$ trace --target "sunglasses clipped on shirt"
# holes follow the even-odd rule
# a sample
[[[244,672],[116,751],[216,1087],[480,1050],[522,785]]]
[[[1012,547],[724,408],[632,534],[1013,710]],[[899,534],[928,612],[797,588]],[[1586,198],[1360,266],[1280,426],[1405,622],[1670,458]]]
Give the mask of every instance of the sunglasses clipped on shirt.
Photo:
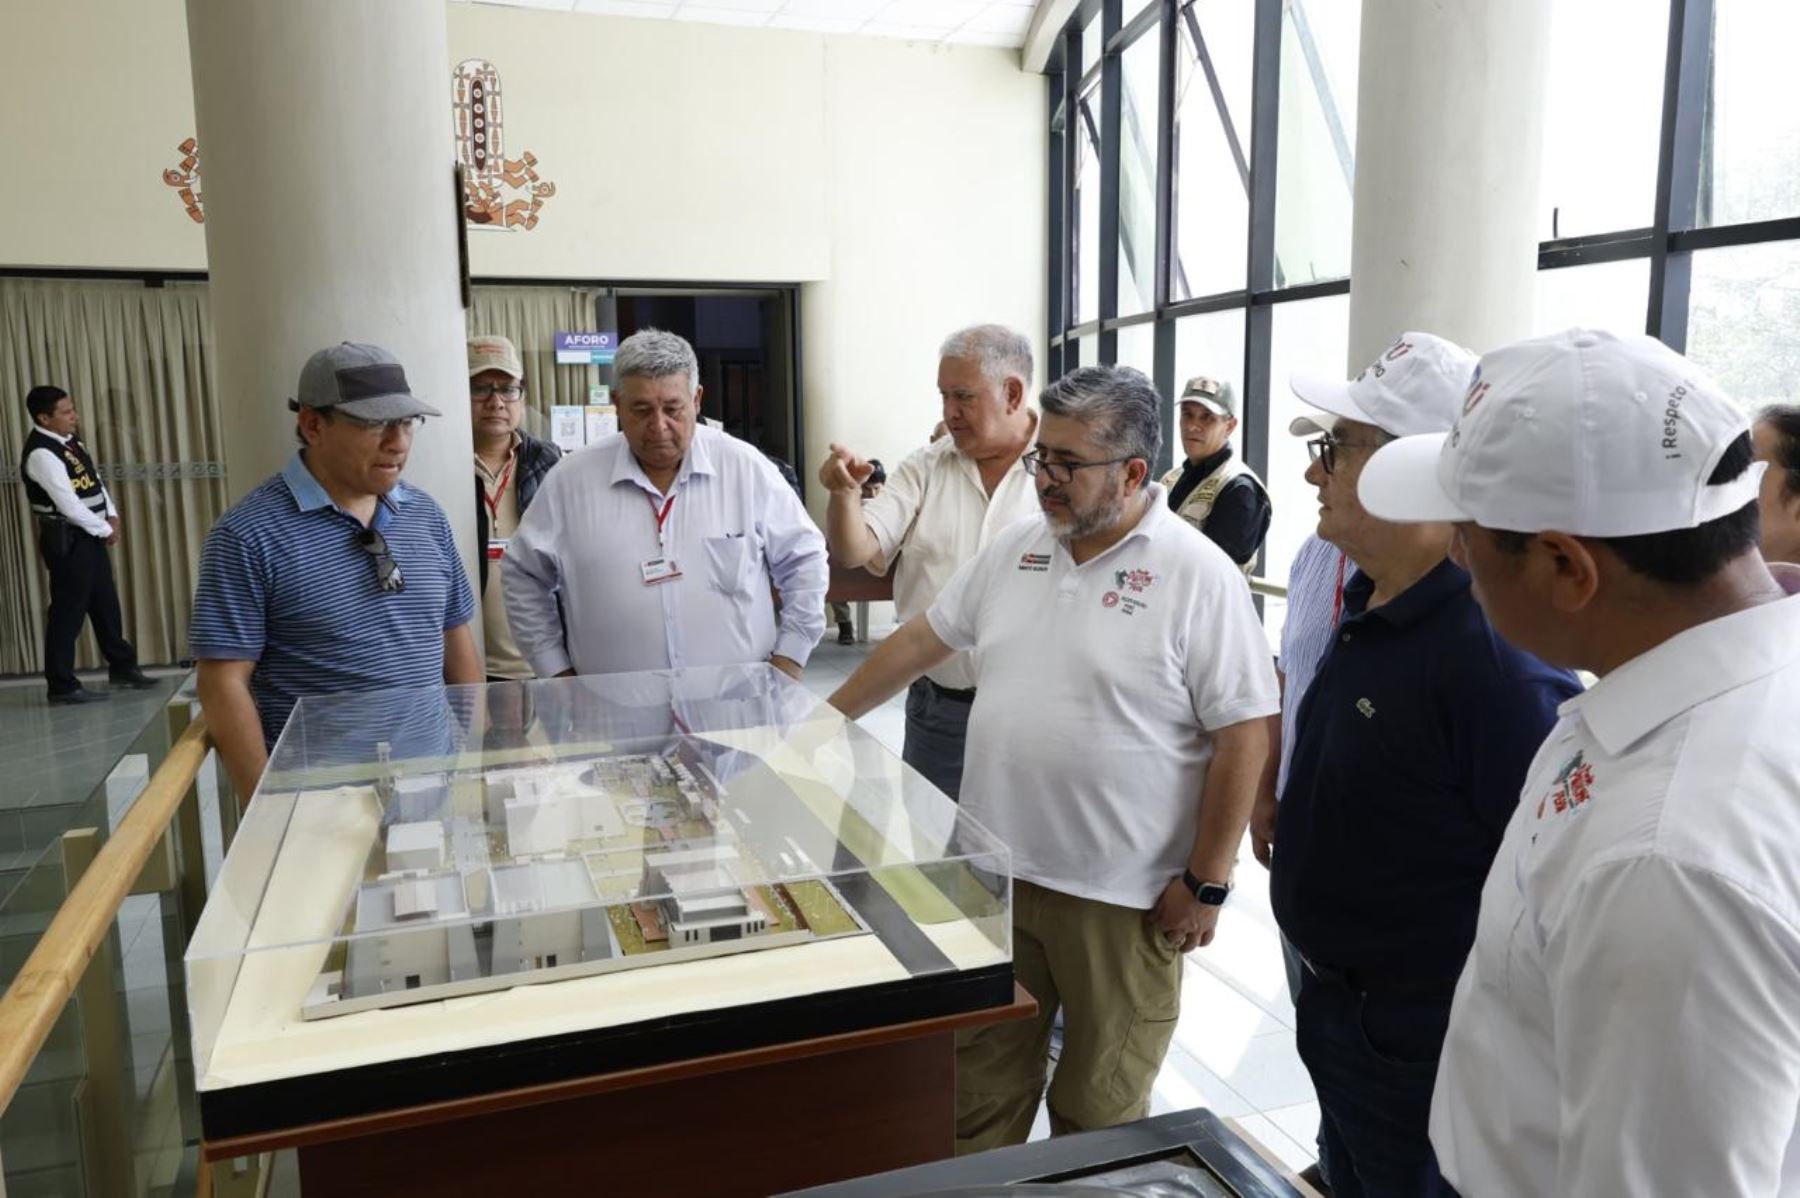
[[[385,537],[375,528],[363,528],[356,535],[357,543],[374,561],[378,585],[383,592],[397,593],[404,590],[404,579],[399,565],[393,556]]]

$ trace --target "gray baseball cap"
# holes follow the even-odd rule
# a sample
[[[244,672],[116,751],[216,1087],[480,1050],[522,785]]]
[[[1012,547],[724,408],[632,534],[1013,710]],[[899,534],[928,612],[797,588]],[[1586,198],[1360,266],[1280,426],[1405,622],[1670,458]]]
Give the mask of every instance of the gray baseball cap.
[[[437,417],[443,414],[411,394],[404,370],[393,354],[378,346],[347,342],[314,353],[306,362],[300,376],[297,398],[289,401],[289,408],[337,409],[350,416],[369,421],[386,421],[425,416]]]

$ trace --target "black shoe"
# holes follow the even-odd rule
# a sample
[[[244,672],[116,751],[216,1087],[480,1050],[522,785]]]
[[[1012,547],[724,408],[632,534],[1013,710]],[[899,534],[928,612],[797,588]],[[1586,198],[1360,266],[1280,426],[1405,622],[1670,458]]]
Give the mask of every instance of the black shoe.
[[[841,645],[853,645],[857,642],[852,624],[847,623],[840,623],[837,643]]]
[[[117,673],[109,675],[109,685],[116,687],[121,687],[140,690],[156,688],[158,681],[144,674],[141,669],[133,668],[129,673]]]
[[[106,694],[93,692],[78,686],[75,690],[59,692],[53,692],[48,695],[48,702],[52,705],[75,705],[93,703],[103,701],[107,698]]]

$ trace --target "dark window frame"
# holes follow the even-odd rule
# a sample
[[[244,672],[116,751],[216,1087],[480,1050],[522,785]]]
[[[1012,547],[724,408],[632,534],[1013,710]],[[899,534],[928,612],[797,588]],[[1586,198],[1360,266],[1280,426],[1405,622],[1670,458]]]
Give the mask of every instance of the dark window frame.
[[[1084,0],[1070,17],[1046,66],[1051,92],[1049,245],[1051,300],[1049,307],[1050,378],[1074,365],[1081,337],[1096,336],[1099,363],[1116,362],[1118,329],[1154,321],[1154,379],[1173,425],[1176,322],[1183,317],[1234,310],[1244,311],[1244,454],[1251,467],[1266,473],[1270,441],[1272,316],[1276,304],[1349,293],[1349,277],[1286,286],[1276,271],[1274,229],[1284,0],[1254,0],[1251,122],[1247,133],[1226,122],[1226,135],[1243,168],[1248,197],[1248,269],[1244,288],[1174,300],[1176,151],[1174,97],[1178,38],[1189,37],[1204,51],[1190,0],[1157,0],[1122,26],[1120,0]],[[1538,249],[1540,271],[1638,259],[1650,263],[1645,331],[1680,351],[1686,350],[1694,253],[1704,250],[1800,239],[1800,215],[1717,226],[1701,225],[1705,125],[1715,0],[1670,0],[1653,225],[1543,241]],[[1159,36],[1154,309],[1121,317],[1117,311],[1120,57],[1139,37]],[[1101,110],[1100,290],[1097,313],[1075,324],[1074,231],[1079,221],[1072,187],[1079,138],[1068,136],[1066,116],[1097,81]],[[1099,13],[1103,51],[1096,66],[1081,74],[1083,29]],[[1225,116],[1212,62],[1202,63],[1216,105]],[[1159,470],[1169,467],[1173,446],[1165,446]]]

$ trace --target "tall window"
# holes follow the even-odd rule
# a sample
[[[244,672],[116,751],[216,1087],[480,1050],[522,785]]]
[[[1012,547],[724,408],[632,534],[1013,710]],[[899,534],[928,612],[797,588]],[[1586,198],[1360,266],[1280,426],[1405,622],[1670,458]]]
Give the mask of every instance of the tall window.
[[[1286,428],[1301,407],[1287,386],[1295,370],[1347,375],[1347,328],[1361,20],[1361,0],[1105,0],[1080,6],[1048,68],[1063,156],[1049,173],[1057,189],[1048,252],[1067,269],[1073,312],[1056,311],[1049,339],[1063,366],[1120,361],[1150,372],[1164,397],[1173,459],[1176,391],[1197,373],[1231,383],[1244,409],[1235,447],[1268,483],[1276,511],[1260,574],[1277,582],[1317,516],[1304,447]],[[1556,0],[1551,9],[1537,212],[1540,249],[1534,328],[1541,333],[1575,325],[1657,335],[1692,358],[1744,406],[1800,401],[1800,72],[1791,61],[1800,42],[1800,3],[1766,0]],[[1117,170],[1117,191],[1101,189],[1103,171]],[[1157,263],[1168,264],[1160,294]]]
[[[1249,207],[1248,137],[1250,128],[1252,5],[1189,2],[1178,13],[1175,89],[1174,249],[1171,288],[1174,299],[1185,300],[1241,288],[1245,282]]]

